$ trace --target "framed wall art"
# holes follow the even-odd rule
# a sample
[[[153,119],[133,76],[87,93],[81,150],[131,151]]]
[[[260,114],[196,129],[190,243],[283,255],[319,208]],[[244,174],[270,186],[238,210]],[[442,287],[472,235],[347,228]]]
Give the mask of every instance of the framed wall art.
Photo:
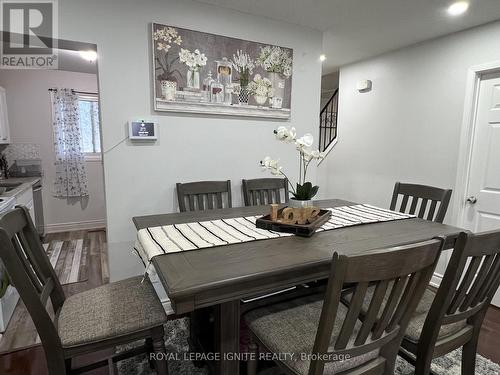
[[[293,62],[293,50],[289,48],[250,41],[153,23],[152,28],[153,67],[154,85],[154,110],[159,111],[177,112],[286,119],[290,118]]]

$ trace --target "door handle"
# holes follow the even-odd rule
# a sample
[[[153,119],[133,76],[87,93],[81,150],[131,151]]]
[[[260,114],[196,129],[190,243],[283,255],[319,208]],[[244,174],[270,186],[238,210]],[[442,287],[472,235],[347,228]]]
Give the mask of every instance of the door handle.
[[[475,196],[471,196],[467,198],[466,201],[471,204],[475,204],[477,202],[477,198]]]

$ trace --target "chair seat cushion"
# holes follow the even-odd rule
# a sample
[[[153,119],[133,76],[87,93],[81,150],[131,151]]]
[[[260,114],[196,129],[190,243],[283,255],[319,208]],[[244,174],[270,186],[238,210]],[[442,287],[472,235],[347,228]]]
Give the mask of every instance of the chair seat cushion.
[[[315,295],[267,306],[251,311],[245,315],[246,323],[255,336],[273,353],[293,353],[293,359],[289,355],[281,356],[282,362],[295,373],[307,375],[311,359],[304,356],[312,353],[313,348],[323,303],[323,295]],[[365,354],[348,359],[331,362],[326,364],[324,374],[332,374],[356,367],[378,357],[378,349]],[[329,352],[333,351],[333,345],[339,333],[348,309],[340,303],[332,336]],[[361,325],[358,320],[352,337],[356,337]]]
[[[427,288],[411,320],[405,333],[405,338],[418,343],[427,316],[435,297],[435,292]],[[438,335],[438,340],[459,331],[467,325],[466,320],[462,320],[451,324],[442,325]]]
[[[139,276],[104,285],[69,297],[64,303],[58,319],[58,329],[63,347],[77,346],[129,334],[162,325],[167,320],[165,312],[151,284],[147,279],[140,283],[143,277]]]
[[[435,293],[432,289],[427,288],[412,317],[405,333],[405,338],[413,342],[418,342],[428,313],[435,297]],[[452,334],[456,333],[467,325],[466,320],[455,322],[455,323],[444,325],[442,326],[438,335],[438,340]],[[369,305],[374,293],[375,287],[368,288],[362,309],[362,313],[366,313],[369,307]],[[379,312],[379,316],[380,316],[387,301],[390,293],[387,292]],[[344,301],[349,302],[352,297],[352,293],[347,293],[344,297]],[[389,285],[388,290],[392,289],[392,283]]]

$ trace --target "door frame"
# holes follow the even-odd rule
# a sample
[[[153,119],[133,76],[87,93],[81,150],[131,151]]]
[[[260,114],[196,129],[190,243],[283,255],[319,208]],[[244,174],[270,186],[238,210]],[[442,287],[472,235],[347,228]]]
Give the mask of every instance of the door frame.
[[[467,74],[463,116],[459,146],[457,170],[453,202],[455,226],[463,227],[464,221],[466,202],[466,194],[468,189],[475,131],[479,89],[482,75],[490,73],[500,72],[500,60],[492,62],[473,66],[469,68]]]

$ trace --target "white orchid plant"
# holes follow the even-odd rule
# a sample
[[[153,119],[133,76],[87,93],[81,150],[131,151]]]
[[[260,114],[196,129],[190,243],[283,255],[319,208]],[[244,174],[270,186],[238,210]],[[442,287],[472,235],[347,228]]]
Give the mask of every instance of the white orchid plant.
[[[237,50],[236,54],[233,54],[233,58],[231,62],[232,67],[239,73],[240,85],[244,87],[248,86],[251,74],[253,74],[253,70],[255,67],[255,61],[251,58],[249,54],[244,52],[241,50]]]
[[[276,138],[280,141],[291,144],[295,144],[296,148],[299,153],[299,179],[295,186],[290,181],[286,174],[283,172],[283,168],[279,163],[279,159],[273,159],[267,155],[260,163],[261,167],[265,170],[269,170],[273,175],[278,176],[280,175],[285,177],[290,185],[295,200],[310,200],[317,194],[319,187],[313,186],[311,182],[307,181],[307,173],[309,165],[314,160],[319,161],[326,157],[324,153],[317,150],[311,150],[314,141],[313,136],[308,133],[298,139],[295,127],[290,128],[283,126],[279,126],[274,132]]]
[[[176,69],[174,69],[175,64],[180,57],[176,54],[170,57],[171,48],[176,46],[181,46],[182,42],[182,38],[174,27],[164,27],[154,31],[153,36],[155,47],[157,51],[156,58],[157,65],[156,70],[161,70],[162,72],[157,79],[162,80],[169,80],[176,81],[176,73],[179,78],[182,74]]]
[[[179,53],[179,57],[181,62],[187,65],[190,70],[197,71],[203,66],[205,66],[207,62],[207,58],[205,54],[200,52],[199,49],[195,49],[193,53],[187,49],[181,48]]]
[[[259,56],[257,59],[257,63],[263,67],[267,72],[273,72],[282,74],[288,78],[292,75],[292,58],[289,54],[289,51],[280,47],[276,46],[264,46],[266,47],[261,47]]]
[[[272,83],[269,79],[265,77],[261,77],[261,74],[256,74],[253,79],[248,85],[248,89],[250,94],[252,95],[269,98],[273,96],[274,91],[272,87]]]

